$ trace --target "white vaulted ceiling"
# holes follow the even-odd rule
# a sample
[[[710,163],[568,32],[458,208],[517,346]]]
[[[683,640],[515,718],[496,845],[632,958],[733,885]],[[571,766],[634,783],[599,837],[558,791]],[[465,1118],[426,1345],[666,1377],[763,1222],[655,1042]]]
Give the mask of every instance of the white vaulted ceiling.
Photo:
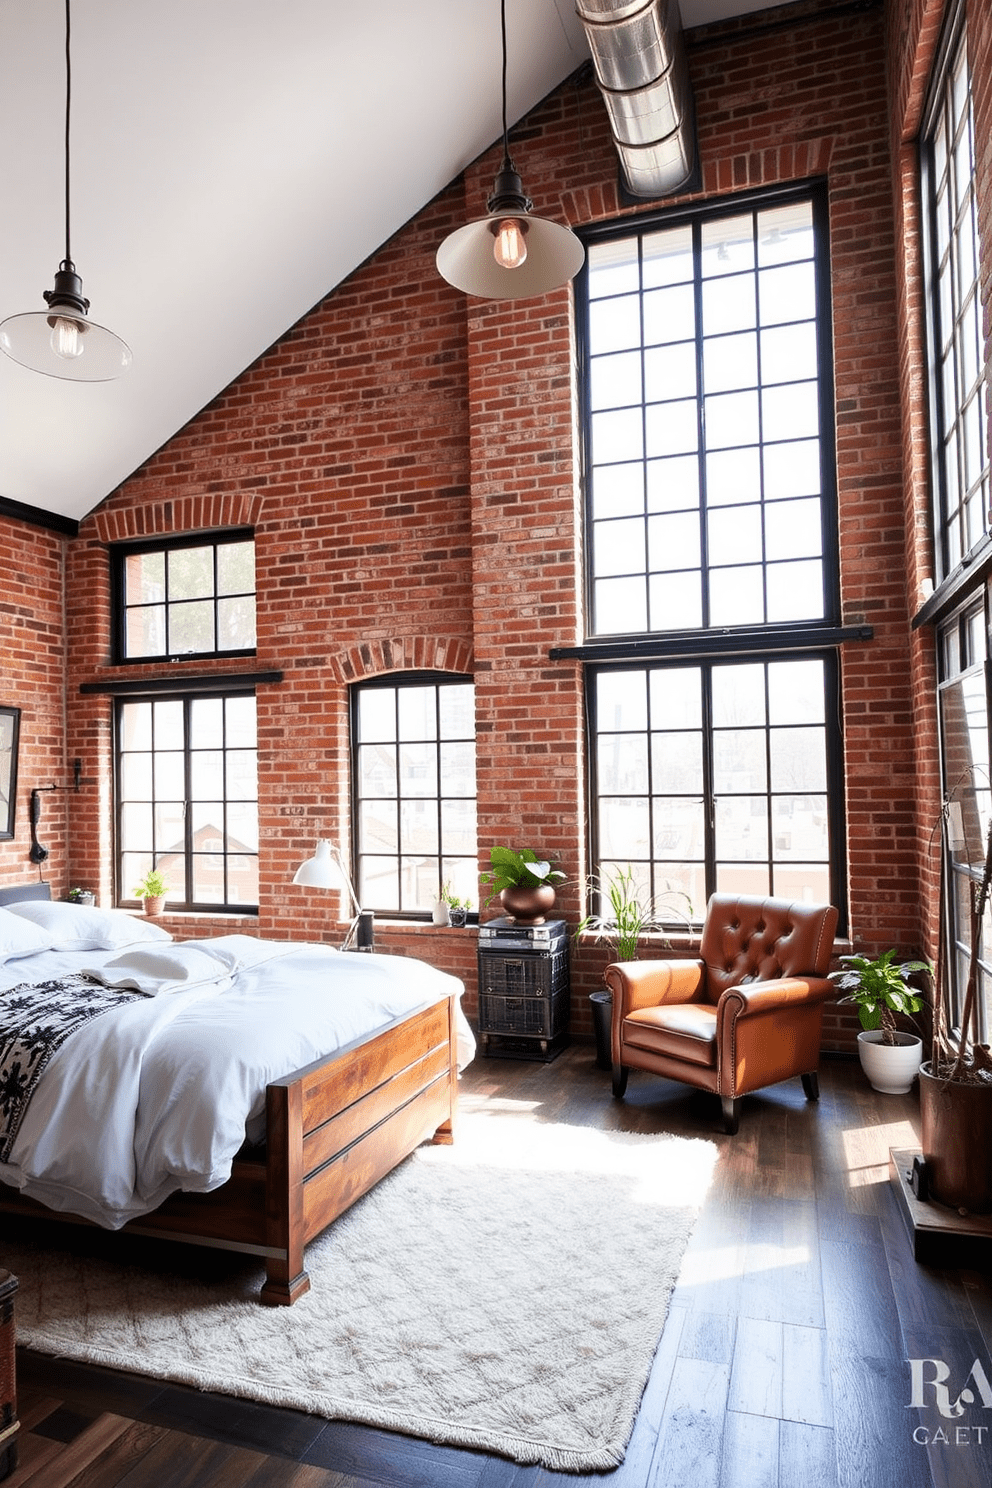
[[[0,357],[0,499],[80,519],[500,135],[500,0],[72,0],[72,256],[91,303],[90,318],[113,329],[132,346],[133,367],[116,383],[80,384],[43,377]],[[64,252],[64,0],[0,0],[0,318],[40,308]],[[508,0],[508,112],[511,125],[585,61],[589,51],[572,0]],[[771,0],[680,0],[685,27],[762,8]]]

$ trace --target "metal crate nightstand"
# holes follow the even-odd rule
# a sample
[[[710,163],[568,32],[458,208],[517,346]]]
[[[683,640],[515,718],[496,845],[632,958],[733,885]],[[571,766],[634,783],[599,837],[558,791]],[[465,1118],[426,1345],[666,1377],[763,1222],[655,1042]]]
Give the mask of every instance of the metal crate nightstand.
[[[551,1061],[568,1043],[570,993],[568,966],[568,931],[564,920],[551,920],[542,925],[522,925],[504,917],[480,925],[478,948],[479,1034],[481,1053]]]
[[[19,1426],[16,1409],[14,1311],[14,1296],[18,1285],[17,1278],[0,1268],[0,1480],[12,1473],[17,1465],[17,1437]]]

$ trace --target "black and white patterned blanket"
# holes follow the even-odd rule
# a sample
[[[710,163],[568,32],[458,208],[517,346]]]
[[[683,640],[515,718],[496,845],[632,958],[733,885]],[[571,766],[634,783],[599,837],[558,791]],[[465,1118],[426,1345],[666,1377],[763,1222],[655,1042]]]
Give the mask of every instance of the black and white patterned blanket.
[[[7,1162],[25,1112],[43,1072],[54,1054],[77,1029],[93,1018],[134,1000],[141,1000],[141,994],[109,989],[77,973],[37,984],[24,983],[0,993],[0,1161]]]

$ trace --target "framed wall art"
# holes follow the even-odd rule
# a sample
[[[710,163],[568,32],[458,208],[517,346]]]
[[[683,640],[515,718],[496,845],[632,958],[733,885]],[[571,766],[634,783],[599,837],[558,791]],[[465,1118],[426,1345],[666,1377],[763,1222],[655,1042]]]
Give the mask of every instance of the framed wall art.
[[[20,709],[11,707],[0,707],[0,841],[14,838],[14,825],[17,777],[17,764]]]

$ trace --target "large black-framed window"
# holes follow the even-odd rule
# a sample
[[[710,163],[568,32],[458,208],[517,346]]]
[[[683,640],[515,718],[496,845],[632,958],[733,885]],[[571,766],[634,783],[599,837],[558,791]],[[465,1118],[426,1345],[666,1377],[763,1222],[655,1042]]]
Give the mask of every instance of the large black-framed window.
[[[117,896],[127,902],[144,873],[153,866],[163,872],[169,884],[168,905],[175,908],[238,912],[257,912],[259,848],[256,709],[254,691],[234,689],[228,691],[119,698],[115,699]]]
[[[822,623],[838,616],[836,510],[826,190],[809,185],[605,227],[587,234],[587,263],[578,287],[586,517],[586,638]]]
[[[939,677],[938,698],[945,827],[943,847],[945,855],[944,900],[948,976],[944,979],[944,990],[953,1028],[959,1025],[968,981],[971,943],[971,911],[974,889],[982,879],[992,803],[992,770],[990,766],[990,691],[992,687],[992,662],[990,658],[989,593],[987,580],[976,594],[940,623],[937,633]],[[992,1034],[992,915],[987,914],[981,927],[978,966],[979,1041],[987,1042]]]
[[[418,672],[373,679],[351,686],[353,813],[353,854],[357,889],[362,905],[383,914],[423,918],[445,884],[475,910],[478,899],[474,685],[470,677],[445,673]]]
[[[716,891],[843,904],[837,845],[843,834],[838,682],[835,652],[825,652],[593,666],[587,676],[598,871],[605,879],[629,866],[649,899],[674,926],[684,920],[688,900],[695,920],[701,919],[709,895]]]
[[[253,654],[256,643],[255,604],[255,549],[253,532],[244,528],[230,531],[115,545],[111,551],[111,567],[114,658],[119,662],[188,658],[196,656],[240,656]]]
[[[584,489],[585,644],[576,650],[587,664],[590,780],[590,860],[602,880],[630,866],[639,887],[675,927],[690,900],[696,921],[715,890],[834,903],[846,925],[843,768],[838,643],[870,635],[844,630],[840,616],[827,195],[817,181],[626,220],[587,232],[587,265],[577,284]]]
[[[958,3],[951,16],[939,54],[922,134],[921,165],[923,200],[926,317],[930,375],[930,414],[935,550],[938,582],[946,579],[983,538],[989,527],[990,472],[975,163],[976,151],[964,5]]]

